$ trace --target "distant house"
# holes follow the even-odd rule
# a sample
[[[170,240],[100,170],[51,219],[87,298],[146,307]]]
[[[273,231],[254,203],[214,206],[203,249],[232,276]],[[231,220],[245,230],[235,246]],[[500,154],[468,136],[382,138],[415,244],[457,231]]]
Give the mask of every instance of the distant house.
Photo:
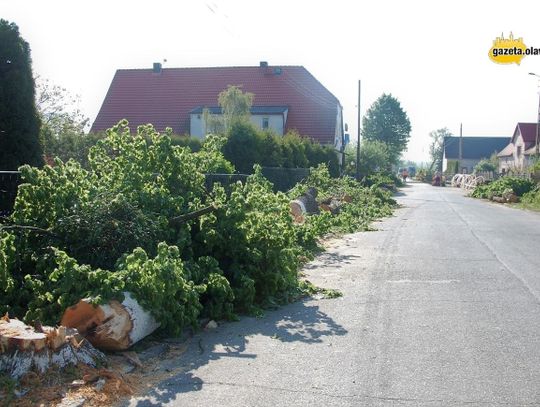
[[[464,137],[450,136],[444,138],[443,167],[443,171],[447,171],[449,161],[459,161],[459,168],[461,173],[472,173],[477,163],[481,160],[486,158],[490,158],[491,155],[500,151],[510,142],[510,137]]]
[[[508,145],[498,154],[499,162],[499,171],[515,171],[520,172],[527,167],[535,153],[536,138],[537,132],[537,123],[518,123],[515,129],[512,137]]]
[[[270,129],[281,135],[293,130],[322,144],[333,145],[339,151],[343,144],[343,130],[342,107],[338,99],[302,66],[271,66],[262,61],[259,66],[245,67],[173,68],[162,68],[161,64],[155,63],[153,69],[125,69],[117,70],[91,131],[98,132],[111,127],[125,117],[133,127],[150,122],[159,132],[170,126],[175,134],[203,137],[209,130],[203,112],[206,107],[211,114],[220,114],[221,110],[217,106],[218,95],[230,85],[240,86],[243,91],[255,94],[251,114],[251,121],[262,129]]]

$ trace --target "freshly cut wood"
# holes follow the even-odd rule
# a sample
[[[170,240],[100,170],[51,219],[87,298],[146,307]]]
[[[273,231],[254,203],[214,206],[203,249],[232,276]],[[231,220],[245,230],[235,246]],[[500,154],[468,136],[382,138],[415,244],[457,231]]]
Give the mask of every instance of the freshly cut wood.
[[[98,349],[109,350],[125,350],[157,329],[160,325],[151,314],[142,308],[129,292],[125,292],[125,300],[121,303],[115,300],[97,306],[90,304],[88,299],[83,299],[77,304],[67,309],[62,318],[61,325],[75,328]]]
[[[319,213],[319,207],[316,198],[318,193],[316,188],[309,188],[306,192],[294,200],[290,202],[290,206],[291,214],[296,223],[302,223],[304,220],[304,214],[314,214]]]
[[[503,192],[503,197],[506,203],[507,202],[511,203],[515,203],[519,202],[519,198],[518,197],[513,191],[514,190],[507,190]]]
[[[339,213],[340,209],[340,208],[343,204],[343,201],[341,201],[333,197],[331,197],[321,202],[321,204],[319,205],[321,209],[329,212],[334,215]]]
[[[293,218],[294,222],[300,224],[304,222],[305,220],[304,214],[306,213],[305,207],[303,203],[299,201],[295,200],[290,202],[290,212]]]
[[[94,367],[105,360],[105,355],[95,348],[78,333],[76,329],[61,326],[57,328],[39,325],[37,329],[28,325],[17,319],[10,319],[7,315],[0,319],[0,372],[4,372],[16,379],[31,371],[42,373],[52,367],[62,368],[68,365],[75,365],[82,363]]]

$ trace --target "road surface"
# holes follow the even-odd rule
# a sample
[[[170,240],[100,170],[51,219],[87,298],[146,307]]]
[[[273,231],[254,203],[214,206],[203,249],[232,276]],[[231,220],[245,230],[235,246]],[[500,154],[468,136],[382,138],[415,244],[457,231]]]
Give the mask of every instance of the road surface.
[[[332,243],[328,251],[306,267],[305,271],[311,281],[320,286],[342,290],[344,297],[336,299],[310,299],[269,312],[262,318],[242,318],[241,322],[223,324],[214,331],[201,333],[192,338],[188,351],[180,358],[167,360],[163,366],[171,375],[144,395],[129,401],[130,406],[365,406],[540,406],[540,215],[465,197],[460,190],[412,183],[403,189],[397,199],[403,206],[394,216],[374,225],[377,231],[349,235]]]

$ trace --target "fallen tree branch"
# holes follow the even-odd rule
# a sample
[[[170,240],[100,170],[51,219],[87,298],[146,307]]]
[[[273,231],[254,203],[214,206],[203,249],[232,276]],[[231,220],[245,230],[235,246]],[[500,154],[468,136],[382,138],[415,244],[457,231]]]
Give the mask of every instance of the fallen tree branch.
[[[182,215],[177,216],[169,219],[170,224],[178,224],[183,223],[209,213],[216,211],[219,208],[214,204],[209,206],[189,213]]]
[[[19,230],[38,233],[48,235],[57,238],[59,238],[59,236],[49,230],[40,228],[38,227],[23,225],[18,225],[15,224],[11,225],[4,225],[0,226],[0,231],[3,230]]]

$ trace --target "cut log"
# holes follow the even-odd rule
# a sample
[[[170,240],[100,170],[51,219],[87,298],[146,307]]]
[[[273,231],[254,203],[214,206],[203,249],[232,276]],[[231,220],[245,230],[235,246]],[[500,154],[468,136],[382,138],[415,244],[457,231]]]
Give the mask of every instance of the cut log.
[[[130,294],[126,292],[124,302],[113,300],[105,304],[95,306],[89,303],[89,299],[83,299],[77,304],[67,309],[62,318],[61,325],[75,328],[96,348],[104,350],[125,350],[157,329],[160,325],[150,313],[144,310]]]
[[[290,211],[292,216],[295,223],[303,223],[305,220],[304,214],[306,213],[305,207],[303,203],[299,201],[295,200],[290,202]]]
[[[507,202],[511,203],[515,203],[519,202],[519,199],[513,190],[509,189],[504,191],[502,196],[506,203]]]
[[[296,222],[300,223],[304,221],[304,214],[319,214],[319,207],[316,198],[318,193],[316,188],[309,188],[306,192],[294,200],[290,202],[291,214]]]
[[[340,208],[343,204],[343,202],[333,197],[331,197],[321,202],[321,204],[319,205],[321,209],[329,212],[333,215],[339,214]]]
[[[0,320],[0,372],[4,372],[16,379],[31,371],[43,373],[52,367],[62,368],[68,365],[75,365],[82,363],[94,367],[105,360],[105,355],[95,348],[78,333],[76,329],[68,328],[61,326],[57,328],[47,326],[41,327],[41,333],[17,319],[10,319],[6,316]]]

